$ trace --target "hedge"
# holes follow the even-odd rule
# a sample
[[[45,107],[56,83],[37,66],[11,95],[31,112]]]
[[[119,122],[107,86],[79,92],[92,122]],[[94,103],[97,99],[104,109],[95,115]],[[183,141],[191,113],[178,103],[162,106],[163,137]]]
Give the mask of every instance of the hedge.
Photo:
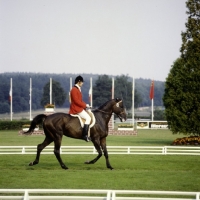
[[[31,123],[30,120],[17,120],[9,121],[3,120],[1,121],[0,119],[0,130],[18,130],[22,129],[22,126],[26,124],[26,125]]]

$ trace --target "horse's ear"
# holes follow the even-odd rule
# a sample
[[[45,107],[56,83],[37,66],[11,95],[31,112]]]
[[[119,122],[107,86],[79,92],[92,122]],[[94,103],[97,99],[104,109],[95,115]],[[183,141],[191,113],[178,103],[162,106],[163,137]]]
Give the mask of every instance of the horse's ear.
[[[118,102],[121,100],[118,98],[115,99],[117,103]]]

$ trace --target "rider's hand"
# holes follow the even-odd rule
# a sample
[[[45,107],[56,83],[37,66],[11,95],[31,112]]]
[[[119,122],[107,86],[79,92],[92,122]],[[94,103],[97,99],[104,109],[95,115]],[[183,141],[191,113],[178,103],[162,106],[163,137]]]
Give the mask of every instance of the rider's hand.
[[[88,104],[86,104],[86,108],[90,108],[90,105]]]

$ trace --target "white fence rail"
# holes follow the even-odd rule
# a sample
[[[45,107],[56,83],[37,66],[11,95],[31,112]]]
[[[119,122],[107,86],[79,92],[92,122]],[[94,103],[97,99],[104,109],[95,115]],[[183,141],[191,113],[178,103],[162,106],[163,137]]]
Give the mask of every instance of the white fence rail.
[[[109,154],[139,154],[170,155],[200,155],[200,147],[192,147],[186,146],[188,147],[180,146],[130,146],[109,146],[107,147]],[[36,152],[37,147],[35,146],[0,146],[0,154],[35,154]],[[60,150],[61,155],[62,154],[98,154],[93,146],[62,146]],[[47,146],[42,152],[42,154],[53,154],[54,148],[54,146]]]
[[[167,200],[178,200],[182,199],[187,200],[200,200],[200,192],[194,192],[172,191],[153,191],[131,190],[94,190],[96,189],[91,190],[85,189],[87,190],[79,189],[24,189],[0,189],[0,200],[8,199],[12,200],[16,199],[21,200],[44,200],[42,199],[51,200],[64,200],[62,199],[69,200],[124,200],[152,200],[160,199]]]

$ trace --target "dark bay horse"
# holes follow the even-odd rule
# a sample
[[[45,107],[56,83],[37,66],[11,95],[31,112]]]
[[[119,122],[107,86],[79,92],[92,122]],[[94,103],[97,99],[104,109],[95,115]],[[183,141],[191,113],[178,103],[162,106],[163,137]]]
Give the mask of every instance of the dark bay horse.
[[[58,161],[63,169],[69,169],[63,162],[60,155],[60,151],[61,143],[63,135],[73,138],[78,139],[82,139],[82,128],[79,119],[68,114],[64,113],[56,113],[47,116],[44,114],[40,114],[35,117],[32,121],[29,130],[23,134],[29,134],[34,131],[36,125],[43,122],[43,127],[45,135],[46,136],[43,143],[37,145],[37,152],[35,160],[29,164],[30,166],[38,164],[40,156],[42,150],[51,143],[54,142],[54,153]],[[107,149],[106,144],[106,138],[108,135],[108,124],[113,112],[117,115],[121,121],[126,121],[126,112],[121,99],[116,98],[108,101],[98,108],[92,111],[96,119],[96,121],[93,127],[91,127],[90,132],[91,140],[98,153],[97,157],[92,160],[84,163],[89,164],[94,164],[102,155],[102,150],[106,160],[106,164],[107,168],[113,169],[109,162]]]

